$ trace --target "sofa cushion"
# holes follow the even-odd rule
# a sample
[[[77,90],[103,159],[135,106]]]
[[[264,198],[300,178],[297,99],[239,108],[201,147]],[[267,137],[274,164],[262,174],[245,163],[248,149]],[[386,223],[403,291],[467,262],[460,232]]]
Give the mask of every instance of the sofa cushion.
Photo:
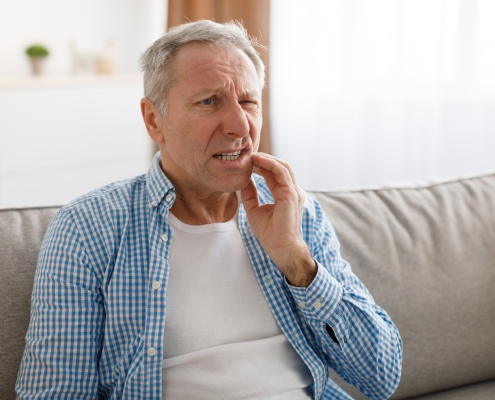
[[[2,371],[0,375],[0,398],[4,400],[15,399],[14,387],[25,344],[25,336],[29,322],[31,294],[39,249],[46,230],[58,207],[37,208],[8,210],[0,210],[0,327],[0,364]]]
[[[452,389],[423,396],[417,397],[410,400],[493,400],[495,397],[495,380],[490,380],[492,381],[483,382]]]
[[[495,378],[495,173],[483,176],[440,183],[401,188],[388,188],[327,193],[314,192],[313,196],[320,202],[334,226],[340,240],[343,257],[349,261],[354,271],[372,293],[377,303],[389,313],[400,331],[404,344],[404,356],[401,382],[393,398],[403,399]]]

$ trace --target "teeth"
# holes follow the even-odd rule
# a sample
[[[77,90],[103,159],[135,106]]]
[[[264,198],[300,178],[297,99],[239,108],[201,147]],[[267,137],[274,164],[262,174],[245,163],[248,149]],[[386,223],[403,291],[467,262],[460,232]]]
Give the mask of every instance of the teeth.
[[[234,152],[228,153],[222,153],[214,156],[217,158],[221,160],[228,161],[234,161],[238,159],[241,153],[241,150],[239,150]]]

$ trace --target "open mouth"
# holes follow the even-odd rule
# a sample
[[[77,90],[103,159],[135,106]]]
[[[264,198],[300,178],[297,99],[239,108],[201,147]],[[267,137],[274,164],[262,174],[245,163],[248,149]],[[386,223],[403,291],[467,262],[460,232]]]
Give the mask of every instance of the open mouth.
[[[237,160],[240,156],[241,152],[241,150],[236,151],[231,153],[222,153],[212,156],[220,160],[229,161],[233,161]]]

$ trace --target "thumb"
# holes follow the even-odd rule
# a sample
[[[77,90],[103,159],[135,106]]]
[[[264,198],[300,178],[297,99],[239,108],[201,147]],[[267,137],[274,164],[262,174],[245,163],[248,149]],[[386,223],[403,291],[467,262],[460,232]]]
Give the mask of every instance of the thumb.
[[[258,207],[259,206],[259,202],[257,189],[252,179],[251,178],[248,184],[245,188],[241,190],[241,199],[243,204],[246,211],[247,212],[254,208]]]

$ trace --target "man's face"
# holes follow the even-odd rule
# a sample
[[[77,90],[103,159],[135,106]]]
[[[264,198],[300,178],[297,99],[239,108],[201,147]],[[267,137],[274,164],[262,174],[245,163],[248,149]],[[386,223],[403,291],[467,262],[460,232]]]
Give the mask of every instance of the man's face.
[[[175,185],[184,190],[191,190],[207,195],[216,192],[232,192],[242,189],[248,184],[252,171],[251,154],[257,151],[262,123],[261,104],[261,97],[256,70],[252,62],[239,48],[212,48],[207,45],[191,43],[179,49],[173,66],[177,80],[170,90],[166,99],[166,115],[158,119],[163,138],[159,145],[162,157],[162,167]]]

